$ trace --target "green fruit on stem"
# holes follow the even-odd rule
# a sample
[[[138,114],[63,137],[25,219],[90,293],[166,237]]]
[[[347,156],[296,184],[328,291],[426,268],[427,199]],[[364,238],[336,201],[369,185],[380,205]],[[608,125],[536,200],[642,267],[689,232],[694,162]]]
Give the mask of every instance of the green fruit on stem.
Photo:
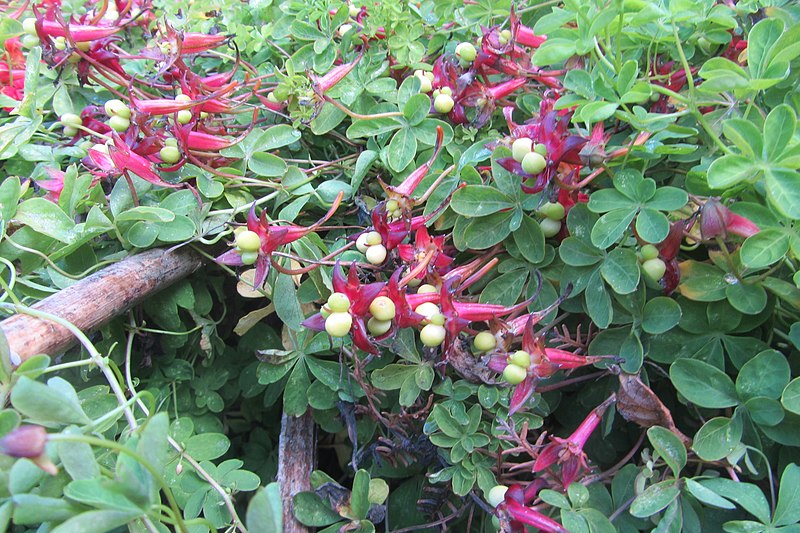
[[[159,155],[162,161],[169,164],[174,164],[181,160],[181,155],[179,149],[175,147],[171,146],[165,146],[159,151]]]
[[[118,116],[125,119],[130,119],[131,115],[131,110],[125,103],[118,99],[112,99],[107,101],[104,105],[104,109],[107,116],[111,117]]]
[[[531,356],[527,351],[519,350],[514,353],[508,357],[508,362],[521,368],[526,369],[530,366],[531,362]]]
[[[471,43],[467,42],[463,42],[456,46],[455,53],[457,57],[465,62],[470,63],[476,59],[477,55],[477,51],[475,47]]]
[[[325,321],[325,328],[327,333],[332,337],[340,338],[346,336],[350,331],[352,324],[352,316],[347,312],[333,312]]]
[[[495,336],[491,333],[487,331],[482,331],[476,335],[473,341],[473,346],[476,351],[484,353],[495,349],[497,345],[497,340]]]
[[[430,293],[438,293],[439,291],[435,286],[428,284],[423,284],[417,289],[417,293],[419,294]]]
[[[522,382],[527,376],[527,370],[519,366],[512,364],[506,366],[503,372],[503,377],[509,384],[516,385]]]
[[[191,110],[181,110],[177,112],[177,122],[183,125],[188,124],[192,120],[193,116]]]
[[[503,45],[507,44],[510,40],[512,36],[512,34],[510,30],[502,30],[499,35],[498,40],[501,45]]]
[[[261,241],[259,235],[255,232],[248,230],[240,232],[236,237],[235,244],[242,252],[258,252],[261,246]]]
[[[177,139],[171,137],[164,139],[164,143],[167,147],[168,146],[178,147],[178,143]],[[244,230],[244,228],[236,228],[239,229]]]
[[[509,487],[502,485],[496,485],[490,489],[486,496],[486,500],[492,507],[496,507],[504,501],[505,495]]]
[[[429,93],[432,89],[432,83],[430,79],[423,75],[417,76],[420,81],[420,93]]]
[[[329,309],[333,312],[338,313],[342,313],[347,311],[350,309],[351,303],[348,297],[343,293],[333,292],[329,297],[327,301],[327,305]]]
[[[121,116],[111,116],[108,121],[108,125],[115,131],[118,133],[121,133],[125,131],[130,127],[130,120]]]
[[[657,281],[662,279],[666,272],[666,265],[664,261],[659,258],[653,258],[645,261],[641,266],[644,273],[650,280]]]
[[[20,38],[20,42],[22,46],[29,49],[34,47],[40,44],[39,38],[35,35],[25,34]]]
[[[521,164],[524,171],[529,174],[539,174],[546,168],[547,164],[545,158],[540,154],[536,152],[529,152],[522,160]]]
[[[53,38],[53,45],[54,49],[61,51],[65,50],[67,46],[67,43],[65,37],[61,36],[56,36],[58,37]]]
[[[428,347],[435,347],[440,345],[444,342],[446,335],[446,331],[443,326],[434,324],[425,325],[420,332],[420,338],[423,344]]]
[[[446,114],[452,111],[455,102],[451,96],[446,94],[439,94],[434,101],[434,108],[436,112],[442,114]]]
[[[258,257],[258,252],[243,252],[241,255],[242,264],[247,265],[253,265],[257,261]]]
[[[437,314],[433,314],[429,319],[429,323],[440,326],[444,326],[445,322],[446,322],[446,318],[443,314],[439,313],[435,313]]]
[[[189,96],[185,94],[179,94],[175,96],[175,101],[184,103],[187,102],[191,102],[192,100],[193,99]]]
[[[550,219],[554,220],[559,221],[563,219],[565,215],[565,208],[561,203],[557,202],[547,202],[538,208],[537,212],[540,214]]]
[[[651,244],[647,244],[642,246],[640,252],[641,256],[644,261],[655,259],[659,256],[659,252],[658,248]]]
[[[371,231],[365,234],[365,241],[368,246],[378,245],[382,243],[382,238],[380,234],[376,231]]]
[[[381,321],[390,321],[396,316],[396,307],[393,301],[389,297],[383,296],[377,296],[371,303],[369,309],[370,313],[377,319]]]
[[[527,154],[529,154],[532,150],[533,141],[528,138],[517,138],[512,144],[512,156],[514,160],[521,163]]]
[[[35,36],[37,35],[36,30],[36,19],[33,17],[28,17],[22,21],[22,27],[24,32],[29,35]]]
[[[378,245],[369,246],[365,254],[367,261],[371,264],[375,265],[379,265],[383,263],[386,259],[387,255],[387,251],[385,247],[381,244],[376,244]]]
[[[60,121],[65,127],[68,126],[76,127],[82,125],[82,120],[80,116],[76,114],[72,113],[65,113],[60,117]]]
[[[440,310],[437,304],[430,302],[425,302],[415,307],[414,311],[428,319],[435,315],[440,314]]]
[[[533,151],[537,153],[538,153],[544,157],[546,157],[548,153],[548,151],[547,147],[543,144],[535,144],[533,147]]]
[[[562,223],[560,221],[549,218],[545,218],[540,221],[540,227],[545,238],[553,237],[558,234],[561,228]]]
[[[359,235],[356,241],[356,248],[362,253],[366,253],[369,246],[366,241],[367,239],[367,233],[363,233]]]
[[[388,332],[391,328],[392,324],[391,320],[384,321],[376,319],[375,317],[371,317],[367,323],[367,328],[370,333],[374,336],[379,336],[383,335]]]
[[[78,129],[72,126],[64,126],[63,130],[63,134],[68,137],[73,137],[78,134]]]

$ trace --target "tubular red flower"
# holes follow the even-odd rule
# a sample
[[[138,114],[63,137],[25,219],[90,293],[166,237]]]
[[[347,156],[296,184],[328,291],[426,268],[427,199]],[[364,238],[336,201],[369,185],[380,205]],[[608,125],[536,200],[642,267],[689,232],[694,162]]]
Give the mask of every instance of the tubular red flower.
[[[309,77],[312,82],[312,87],[317,94],[322,95],[337,84],[354,69],[363,56],[364,52],[363,49],[353,61],[335,67],[323,76],[317,76],[309,71]]]
[[[44,427],[32,425],[26,425],[18,427],[7,434],[0,441],[0,453],[17,458],[35,458],[41,456],[44,452],[45,445],[47,440],[47,433]]]
[[[230,35],[218,34],[214,35],[201,33],[184,33],[181,39],[181,54],[194,54],[203,52],[218,47],[230,39]]]
[[[381,184],[389,197],[394,196],[409,197],[429,171],[438,155],[442,147],[443,137],[443,128],[437,125],[436,132],[436,140],[434,146],[434,150],[428,161],[406,177],[401,184],[395,187],[385,185],[381,181]]]
[[[95,26],[70,23],[65,25],[53,20],[40,19],[37,23],[37,31],[41,38],[64,37],[68,35],[76,42],[87,42],[99,40],[113,35],[123,28],[120,26]]]
[[[508,497],[505,502],[501,504],[515,522],[528,525],[535,527],[542,533],[568,533],[568,531],[560,524],[554,520]]]

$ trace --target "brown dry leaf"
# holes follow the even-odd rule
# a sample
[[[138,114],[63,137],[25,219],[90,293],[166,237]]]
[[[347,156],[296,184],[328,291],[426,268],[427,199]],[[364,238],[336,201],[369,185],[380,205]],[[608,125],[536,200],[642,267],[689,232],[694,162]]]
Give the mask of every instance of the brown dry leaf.
[[[616,409],[625,419],[646,428],[659,425],[675,433],[687,447],[691,446],[691,439],[682,433],[675,425],[670,412],[653,391],[641,381],[638,375],[633,375],[622,372],[619,374],[620,388],[617,394],[617,400]]]
[[[481,361],[472,354],[468,347],[469,345],[458,340],[448,356],[448,364],[464,379],[472,383],[495,384],[497,374],[484,365]]]
[[[255,269],[249,269],[244,271],[240,274],[238,283],[237,284],[237,291],[243,298],[263,298],[271,295],[271,287],[267,284],[264,285],[263,291],[254,289],[253,285],[255,277]]]

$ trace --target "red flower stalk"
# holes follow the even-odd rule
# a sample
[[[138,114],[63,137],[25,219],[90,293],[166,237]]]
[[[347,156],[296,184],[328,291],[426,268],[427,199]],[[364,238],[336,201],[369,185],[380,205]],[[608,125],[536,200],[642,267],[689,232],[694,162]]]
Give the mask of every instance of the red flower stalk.
[[[63,24],[55,20],[47,20],[40,18],[36,23],[37,33],[44,42],[53,37],[65,37],[69,35],[74,42],[90,42],[105,38],[115,34],[123,28],[120,26],[98,26],[78,24],[71,23],[67,24]]]
[[[296,241],[314,231],[331,217],[338,208],[343,198],[343,192],[340,192],[337,196],[328,212],[320,219],[309,227],[296,225],[282,226],[270,225],[266,215],[266,211],[262,211],[259,218],[255,212],[255,204],[251,207],[247,219],[247,229],[258,234],[261,244],[255,264],[256,271],[254,281],[254,287],[261,287],[268,276],[273,254],[277,249],[286,244]],[[233,249],[218,256],[215,261],[222,264],[234,266],[243,266],[241,255],[237,250]]]
[[[507,514],[513,532],[522,532],[526,531],[524,525],[529,525],[534,527],[542,533],[568,533],[568,530],[564,528],[561,524],[541,513],[531,508],[527,507],[513,499],[509,498],[498,506],[498,513]]]
[[[754,223],[748,219],[740,215],[734,213],[724,205],[717,198],[710,198],[702,207],[700,213],[700,229],[701,235],[704,240],[712,239],[718,237],[726,238],[728,234],[738,235],[746,238],[759,232],[760,228]]]
[[[220,34],[215,35],[200,33],[184,33],[181,39],[181,54],[194,54],[204,52],[218,47],[229,40],[231,36]]]
[[[326,92],[332,88],[337,84],[354,69],[363,56],[364,52],[363,49],[353,61],[335,67],[323,76],[318,76],[312,72],[307,73],[312,83],[312,87],[315,93],[321,97]]]
[[[372,211],[371,216],[374,230],[378,232],[382,238],[382,243],[389,252],[397,247],[410,233],[422,227],[437,214],[436,212],[426,215],[413,217],[409,219],[402,219],[392,222],[387,222],[388,215],[386,209],[386,202],[382,201]],[[358,234],[351,237],[352,238],[357,238]]]
[[[134,152],[130,148],[116,132],[111,132],[113,144],[107,145],[107,153],[94,148],[89,149],[88,153],[91,160],[96,166],[110,174],[121,175],[130,172],[149,182],[159,186],[175,188],[182,184],[173,184],[163,181],[159,175],[153,169],[151,161],[145,157]]]
[[[612,394],[608,399],[591,411],[585,419],[568,438],[551,437],[552,442],[543,448],[537,458],[532,471],[537,473],[547,469],[556,464],[561,466],[560,474],[562,486],[566,487],[575,480],[582,470],[589,469],[583,448],[589,438],[601,421],[604,413],[609,406],[616,401],[616,396]]]
[[[407,202],[410,196],[427,174],[435,161],[442,147],[443,137],[443,130],[441,126],[437,126],[436,131],[436,139],[433,152],[429,160],[406,177],[401,184],[394,186],[386,185],[383,181],[379,180],[380,185],[384,190],[388,199],[393,199]],[[412,206],[404,206],[409,209]]]
[[[396,309],[396,313],[394,323],[397,328],[414,327],[418,325],[426,317],[412,310],[425,301],[433,301],[419,299],[413,307],[409,298],[417,295],[408,295],[405,288],[401,288],[399,283],[402,272],[403,270],[399,269],[394,272],[387,285],[387,295],[394,302]],[[438,300],[438,294],[434,293],[427,293],[427,294],[436,296]]]
[[[370,305],[375,298],[383,291],[386,284],[382,282],[377,282],[366,284],[362,284],[359,279],[355,262],[351,266],[347,279],[343,274],[340,262],[337,260],[333,270],[332,283],[334,292],[345,294],[350,302],[349,313],[353,318],[350,332],[354,345],[363,351],[375,355],[379,353],[378,348],[369,337],[365,325],[365,319],[368,313]],[[325,331],[325,319],[320,312],[303,321],[303,326],[316,331]]]

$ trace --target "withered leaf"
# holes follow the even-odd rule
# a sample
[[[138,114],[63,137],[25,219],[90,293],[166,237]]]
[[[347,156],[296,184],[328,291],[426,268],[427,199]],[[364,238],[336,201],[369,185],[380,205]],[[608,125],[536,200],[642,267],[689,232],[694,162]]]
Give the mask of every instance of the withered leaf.
[[[691,439],[681,432],[676,426],[669,410],[652,390],[642,382],[639,376],[620,372],[619,374],[620,388],[617,394],[617,411],[627,420],[646,428],[658,425],[672,431],[687,447],[691,446]]]

